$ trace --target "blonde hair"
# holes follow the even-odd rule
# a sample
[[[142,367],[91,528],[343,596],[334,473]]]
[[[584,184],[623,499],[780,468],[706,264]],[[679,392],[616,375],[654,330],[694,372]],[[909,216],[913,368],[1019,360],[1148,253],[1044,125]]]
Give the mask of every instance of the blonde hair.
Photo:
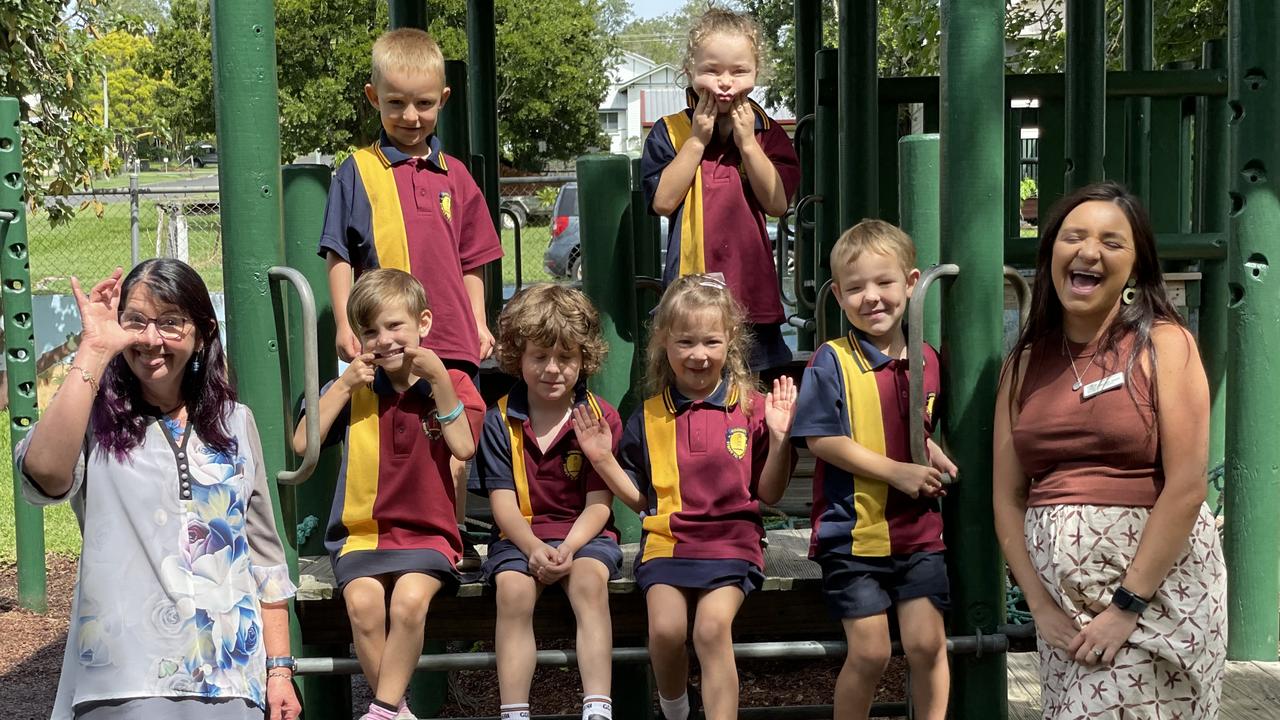
[[[736,12],[708,3],[707,10],[694,22],[689,31],[686,49],[682,64],[682,70],[689,79],[693,77],[695,51],[709,38],[715,35],[737,36],[746,38],[752,47],[758,79],[764,75],[763,59],[762,31],[755,19],[749,14]]]
[[[543,347],[579,348],[582,354],[580,378],[586,378],[598,371],[609,348],[602,337],[599,313],[584,293],[576,289],[542,282],[522,289],[504,307],[497,320],[497,358],[500,370],[520,378],[523,353],[530,343]]]
[[[389,72],[428,74],[439,79],[444,84],[444,58],[438,45],[428,33],[422,30],[413,28],[402,28],[383,33],[374,43],[372,49],[371,84],[377,87],[385,74]]]
[[[424,288],[419,281],[407,272],[391,268],[380,268],[363,273],[356,281],[347,302],[347,314],[350,325],[357,335],[374,325],[379,313],[395,303],[402,304],[414,318],[430,308]]]
[[[904,274],[908,274],[916,267],[916,252],[913,241],[908,234],[893,224],[877,219],[865,219],[844,232],[837,241],[830,252],[830,265],[833,278],[839,268],[843,268],[855,262],[865,252],[871,252],[896,258],[902,267]]]
[[[663,393],[674,384],[675,377],[667,356],[667,344],[675,326],[699,311],[708,310],[716,311],[729,338],[724,369],[731,391],[736,390],[739,401],[747,415],[751,413],[751,393],[757,389],[756,378],[748,368],[748,353],[752,338],[745,324],[745,314],[740,304],[734,299],[726,285],[719,278],[695,273],[678,278],[666,290],[654,314],[646,354],[646,375],[650,392],[657,394]]]

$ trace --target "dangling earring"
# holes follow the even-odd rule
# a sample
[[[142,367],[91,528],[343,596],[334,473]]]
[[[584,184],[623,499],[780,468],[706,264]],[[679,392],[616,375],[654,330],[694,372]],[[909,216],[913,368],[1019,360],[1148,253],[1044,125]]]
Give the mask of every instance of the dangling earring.
[[[1127,282],[1125,288],[1122,293],[1121,299],[1123,304],[1130,305],[1135,301],[1137,296],[1136,283],[1136,278],[1130,277]]]
[[[201,363],[199,353],[192,358],[189,364],[189,368],[190,372],[194,375],[199,373],[201,369]]]

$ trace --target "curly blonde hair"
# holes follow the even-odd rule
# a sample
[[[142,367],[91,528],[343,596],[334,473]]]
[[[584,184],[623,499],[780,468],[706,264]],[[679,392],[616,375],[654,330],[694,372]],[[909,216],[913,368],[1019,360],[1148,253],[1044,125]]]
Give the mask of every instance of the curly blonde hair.
[[[662,393],[674,384],[675,378],[667,356],[667,344],[676,325],[702,310],[711,310],[718,313],[728,337],[728,344],[724,369],[725,379],[736,392],[745,412],[750,416],[752,391],[758,390],[758,383],[748,366],[748,355],[752,337],[746,325],[744,311],[721,280],[710,275],[694,274],[680,277],[667,288],[654,314],[646,354],[646,374],[649,392],[656,394]]]
[[[764,75],[762,31],[758,23],[751,15],[732,11],[709,2],[706,11],[694,22],[689,31],[685,54],[682,63],[682,71],[689,80],[693,77],[695,51],[709,38],[715,35],[741,36],[747,39],[752,48],[756,67],[757,83]]]
[[[530,343],[543,347],[580,348],[582,355],[580,378],[585,379],[599,370],[609,348],[602,337],[599,313],[586,295],[579,290],[549,283],[540,283],[523,288],[504,307],[497,320],[497,360],[501,371],[520,378],[522,357]]]

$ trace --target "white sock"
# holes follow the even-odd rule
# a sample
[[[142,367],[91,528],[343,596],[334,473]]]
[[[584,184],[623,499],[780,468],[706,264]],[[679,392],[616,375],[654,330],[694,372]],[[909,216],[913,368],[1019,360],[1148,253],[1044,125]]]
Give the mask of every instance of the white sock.
[[[688,693],[687,691],[678,698],[671,700],[664,698],[659,693],[660,707],[662,712],[666,720],[688,720],[690,709]]]
[[[500,720],[530,720],[530,705],[527,703],[500,705]]]
[[[582,720],[612,720],[612,707],[611,700],[608,696],[598,695],[589,695],[584,697],[583,703]]]

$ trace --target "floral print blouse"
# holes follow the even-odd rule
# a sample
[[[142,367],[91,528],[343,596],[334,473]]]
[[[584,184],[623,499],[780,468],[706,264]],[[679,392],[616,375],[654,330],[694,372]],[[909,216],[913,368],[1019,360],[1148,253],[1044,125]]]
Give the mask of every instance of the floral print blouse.
[[[83,547],[53,719],[72,718],[75,705],[91,701],[149,697],[242,698],[265,708],[265,663],[260,604],[284,601],[295,593],[276,528],[259,437],[253,416],[246,406],[236,404],[227,424],[236,449],[226,454],[206,446],[188,424],[184,430],[171,421],[154,420],[147,428],[143,442],[123,461],[98,448],[91,432],[87,434],[68,495],[48,498],[22,470],[30,437],[43,431],[38,422],[17,449],[15,462],[23,480],[24,497],[38,505],[70,500],[81,527]]]

